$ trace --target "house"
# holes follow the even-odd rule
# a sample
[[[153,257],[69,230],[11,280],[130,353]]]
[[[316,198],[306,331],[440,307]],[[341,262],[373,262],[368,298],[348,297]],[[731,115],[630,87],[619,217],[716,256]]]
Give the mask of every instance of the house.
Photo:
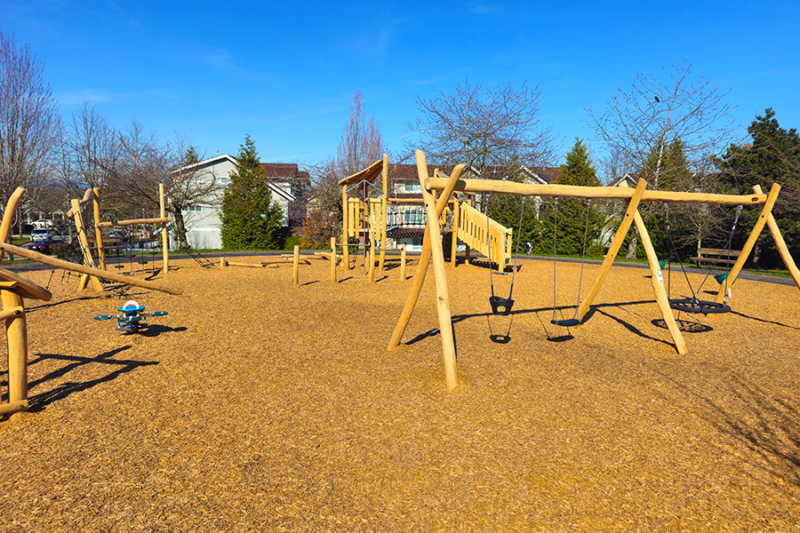
[[[222,249],[221,230],[221,213],[224,190],[229,183],[229,177],[237,162],[236,158],[228,154],[224,154],[190,165],[185,168],[199,171],[199,179],[216,180],[220,187],[219,193],[205,203],[192,206],[184,210],[184,219],[187,231],[187,241],[194,249]],[[298,199],[308,181],[308,173],[299,170],[296,164],[284,163],[261,163],[266,175],[269,179],[269,187],[273,201],[279,205],[284,214],[284,227],[289,228],[293,222],[296,226],[305,212]]]

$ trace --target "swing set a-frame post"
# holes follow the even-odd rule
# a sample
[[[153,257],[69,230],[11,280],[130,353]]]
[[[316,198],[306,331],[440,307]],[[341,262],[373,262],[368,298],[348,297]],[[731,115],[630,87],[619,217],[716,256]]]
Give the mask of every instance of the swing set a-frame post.
[[[414,309],[426,276],[431,257],[431,238],[430,225],[426,225],[422,249],[418,265],[412,280],[412,286],[388,347],[388,351],[396,348],[400,343]],[[439,218],[444,210],[465,165],[458,165],[453,170],[452,174],[448,179],[435,208],[435,219],[437,226]],[[421,157],[424,163],[424,153],[418,150],[417,159]],[[425,165],[425,176],[427,179],[427,165]]]

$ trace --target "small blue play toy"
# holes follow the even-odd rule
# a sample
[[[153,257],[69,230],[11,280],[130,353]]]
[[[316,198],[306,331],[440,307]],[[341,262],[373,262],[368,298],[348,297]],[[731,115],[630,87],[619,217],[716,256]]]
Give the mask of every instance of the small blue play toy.
[[[145,306],[142,306],[135,301],[128,301],[121,307],[116,309],[123,314],[117,315],[102,315],[94,317],[97,320],[117,319],[117,325],[116,329],[126,333],[136,333],[141,330],[149,327],[145,317],[155,317],[164,316],[169,313],[165,311],[159,311],[151,313],[144,313]]]

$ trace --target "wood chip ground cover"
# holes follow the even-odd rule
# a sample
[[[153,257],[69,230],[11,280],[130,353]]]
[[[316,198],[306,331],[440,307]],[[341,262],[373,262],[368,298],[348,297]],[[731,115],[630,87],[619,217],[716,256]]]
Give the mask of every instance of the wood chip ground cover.
[[[62,280],[58,270],[50,282],[52,302],[28,302],[31,411],[0,419],[0,531],[800,531],[800,299],[797,288],[738,279],[728,315],[680,316],[690,354],[679,356],[659,315],[647,270],[613,267],[585,324],[570,331],[552,326],[552,263],[525,260],[516,280],[512,317],[490,315],[488,271],[471,265],[447,269],[461,381],[452,394],[445,391],[440,338],[424,334],[438,327],[431,271],[400,349],[385,351],[410,287],[393,267],[367,284],[360,266],[331,285],[327,260],[300,268],[301,286],[293,288],[290,264],[272,269],[205,269],[181,260],[168,275],[154,278],[186,289],[181,297],[130,288],[125,294],[77,292],[77,277]],[[168,313],[146,334],[121,336],[110,322],[92,320],[131,299]],[[559,262],[557,305],[571,318],[577,298],[579,265]],[[495,278],[495,291],[505,296],[511,276]],[[0,391],[7,393],[6,355],[0,363]],[[599,267],[587,264],[583,284],[584,294]],[[50,271],[23,274],[46,286]],[[688,294],[677,275],[672,281],[673,296]],[[508,344],[492,343],[489,332],[510,335]],[[710,278],[703,291],[717,288]]]

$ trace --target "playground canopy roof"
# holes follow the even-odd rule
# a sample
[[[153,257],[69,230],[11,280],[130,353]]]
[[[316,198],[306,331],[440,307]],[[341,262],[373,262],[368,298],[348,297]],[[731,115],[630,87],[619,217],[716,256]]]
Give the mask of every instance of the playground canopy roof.
[[[365,180],[371,183],[378,177],[382,175],[383,167],[383,158],[368,167],[354,174],[343,179],[338,182],[338,186],[345,186],[359,183]]]

